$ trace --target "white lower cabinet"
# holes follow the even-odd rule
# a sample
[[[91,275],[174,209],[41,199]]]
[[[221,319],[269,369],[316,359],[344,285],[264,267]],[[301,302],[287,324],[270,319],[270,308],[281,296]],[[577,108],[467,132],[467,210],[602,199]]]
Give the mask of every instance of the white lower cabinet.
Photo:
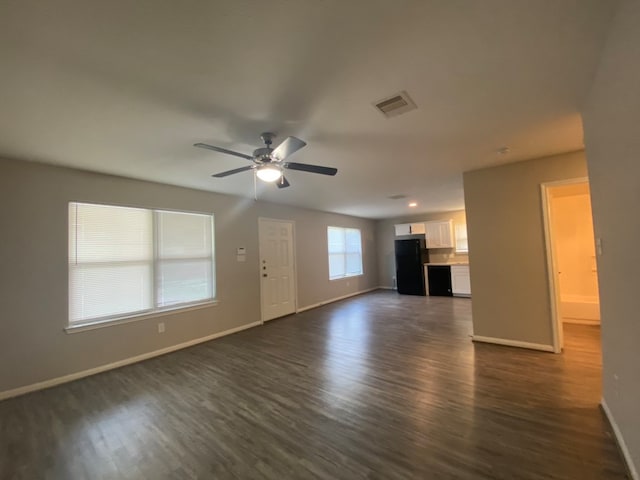
[[[471,296],[470,276],[469,269],[469,265],[452,265],[451,269],[452,291],[454,296]]]

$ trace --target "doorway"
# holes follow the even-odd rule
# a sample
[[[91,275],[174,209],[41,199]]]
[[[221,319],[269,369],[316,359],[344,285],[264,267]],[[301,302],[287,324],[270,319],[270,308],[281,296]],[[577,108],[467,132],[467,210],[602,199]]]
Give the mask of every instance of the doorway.
[[[589,185],[586,178],[542,184],[543,211],[544,215],[552,316],[552,324],[554,335],[554,352],[560,353],[564,345],[564,331],[568,324],[576,324],[600,326],[600,314],[596,256]]]
[[[259,245],[261,292],[261,313],[263,322],[294,313],[296,308],[296,290],[294,242],[294,225],[292,221],[259,218]]]

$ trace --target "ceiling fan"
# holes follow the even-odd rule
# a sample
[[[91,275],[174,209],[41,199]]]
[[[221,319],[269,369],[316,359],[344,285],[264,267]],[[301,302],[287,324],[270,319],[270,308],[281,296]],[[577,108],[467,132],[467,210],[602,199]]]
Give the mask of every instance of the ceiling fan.
[[[284,169],[296,170],[311,173],[334,176],[337,172],[336,168],[292,162],[286,162],[285,159],[305,146],[306,142],[292,136],[288,137],[274,149],[271,145],[275,134],[266,131],[260,137],[266,146],[254,150],[253,155],[248,155],[223,148],[202,143],[197,143],[193,146],[236,156],[254,162],[250,165],[226,171],[212,175],[213,177],[220,178],[246,171],[253,170],[260,179],[266,182],[277,182],[278,188],[284,188],[290,185],[284,174]]]

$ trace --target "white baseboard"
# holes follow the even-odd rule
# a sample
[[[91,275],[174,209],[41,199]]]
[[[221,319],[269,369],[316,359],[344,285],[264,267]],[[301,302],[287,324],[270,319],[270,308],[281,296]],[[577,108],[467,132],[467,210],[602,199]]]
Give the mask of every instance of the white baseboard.
[[[377,289],[394,290],[395,290],[395,288],[391,286],[378,286]]]
[[[563,317],[589,320],[599,322],[600,320],[600,306],[598,296],[568,295],[562,295],[560,301],[560,309]]]
[[[475,342],[489,343],[507,346],[517,347],[522,348],[542,351],[549,352],[553,352],[554,350],[552,345],[539,344],[514,340],[492,337],[473,335],[471,339]]]
[[[602,398],[600,404],[613,431],[616,442],[623,457],[632,480],[640,480],[640,476],[638,475],[638,471],[633,462],[631,455],[620,430],[604,398]]]
[[[374,288],[367,289],[337,297],[314,304],[302,307],[297,309],[295,313],[301,313],[305,311],[309,310],[328,304],[366,293],[377,290],[382,287],[372,287]]]
[[[262,325],[262,322],[254,322],[249,324],[244,325],[206,336],[139,355],[89,369],[24,386],[9,390],[0,392],[0,401],[5,399],[48,388],[79,379],[99,373],[118,368],[186,348],[224,336],[257,326]]]
[[[564,318],[563,316],[562,320],[563,324],[575,324],[593,326],[600,326],[600,320],[581,319],[577,318]]]

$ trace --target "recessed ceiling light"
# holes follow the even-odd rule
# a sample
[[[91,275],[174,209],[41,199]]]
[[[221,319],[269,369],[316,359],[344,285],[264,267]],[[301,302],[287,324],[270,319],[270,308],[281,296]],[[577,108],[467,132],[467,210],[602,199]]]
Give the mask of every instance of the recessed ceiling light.
[[[417,203],[416,202],[412,202],[408,204],[408,206],[414,208],[412,207],[417,207]]]
[[[509,146],[502,146],[504,147],[500,147],[497,151],[498,154],[503,155],[510,153],[511,149]]]

